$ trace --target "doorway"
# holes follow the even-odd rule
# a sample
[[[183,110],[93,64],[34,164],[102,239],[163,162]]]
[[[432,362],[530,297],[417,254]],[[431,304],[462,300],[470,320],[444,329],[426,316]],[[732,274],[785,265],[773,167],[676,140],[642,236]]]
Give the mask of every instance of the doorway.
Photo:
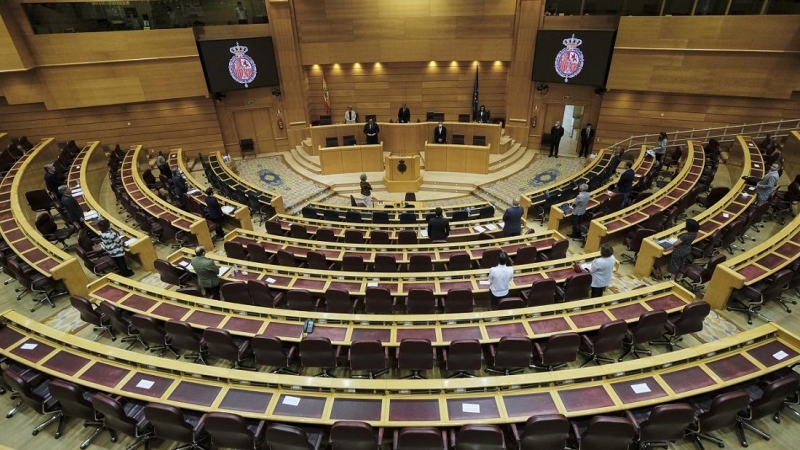
[[[273,121],[271,119],[270,108],[254,108],[233,111],[233,115],[237,136],[240,141],[244,139],[253,139],[255,146],[256,153],[267,153],[277,151],[272,128]]]
[[[577,154],[578,145],[579,143],[580,131],[583,126],[583,121],[585,113],[585,105],[565,105],[563,115],[561,121],[565,132],[560,144],[560,150],[566,150],[568,155]]]

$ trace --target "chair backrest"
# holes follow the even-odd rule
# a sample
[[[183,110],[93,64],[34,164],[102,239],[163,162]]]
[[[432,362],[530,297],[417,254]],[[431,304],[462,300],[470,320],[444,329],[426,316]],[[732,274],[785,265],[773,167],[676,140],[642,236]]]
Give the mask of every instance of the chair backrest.
[[[566,253],[569,247],[569,242],[566,238],[555,242],[547,254],[549,260],[561,259],[566,257]]]
[[[239,304],[250,305],[252,304],[252,300],[250,296],[250,290],[246,281],[237,281],[235,282],[227,282],[221,285],[221,290],[222,298],[227,301]]]
[[[643,240],[652,235],[656,232],[655,230],[646,228],[642,228],[634,232],[633,237],[627,245],[628,249],[636,253],[640,250]]]
[[[133,314],[131,317],[131,325],[139,331],[139,337],[147,343],[159,345],[163,345],[165,341],[165,334],[164,329],[160,322],[152,317],[139,314]]]
[[[481,146],[485,146],[486,144],[486,137],[481,135],[474,135],[472,145]]]
[[[790,269],[782,269],[772,277],[772,280],[767,287],[767,288],[762,291],[762,296],[764,297],[765,301],[774,300],[780,297],[784,290],[785,290],[791,285],[794,275],[794,271]]]
[[[24,192],[26,199],[32,211],[36,212],[41,211],[47,211],[55,206],[52,199],[46,190],[41,189]]]
[[[335,288],[329,288],[324,295],[327,312],[338,313],[353,313],[354,307],[355,305],[348,291]]]
[[[468,289],[451,289],[447,291],[447,296],[444,303],[446,313],[459,313],[472,312],[474,308],[474,299],[473,292]]]
[[[452,271],[471,270],[471,259],[469,255],[465,252],[458,252],[450,255],[447,265],[448,270]]]
[[[725,197],[730,190],[729,187],[718,186],[711,189],[711,190],[706,198],[705,203],[705,207],[710,207],[714,205],[718,202],[724,197]]]
[[[401,340],[398,351],[398,366],[400,369],[421,370],[429,370],[433,369],[434,363],[433,347],[429,339],[408,338]]]
[[[324,220],[335,222],[341,221],[341,219],[339,211],[326,209],[327,210],[323,210],[323,216]],[[351,196],[353,200],[355,203],[355,199]],[[357,204],[355,204],[351,206],[357,206]]]
[[[345,230],[345,243],[363,244],[365,243],[364,234],[359,230]]]
[[[165,260],[161,259],[156,259],[154,262],[154,266],[160,275],[160,279],[162,282],[174,285],[181,285],[180,277],[176,269],[172,264]]]
[[[641,314],[637,323],[630,331],[630,335],[632,344],[638,344],[651,341],[660,337],[668,318],[667,312],[663,310],[655,310]]]
[[[306,255],[306,260],[308,268],[316,270],[329,270],[330,265],[325,254],[319,252],[313,251],[308,251]]]
[[[404,201],[408,202],[409,201],[416,201],[416,196],[414,192],[406,192],[404,197]]]
[[[85,420],[94,420],[94,409],[90,401],[85,398],[84,394],[85,392],[83,388],[66,380],[56,378],[51,380],[48,389],[51,396],[59,402],[62,412],[67,416]]]
[[[500,310],[505,310],[523,308],[527,306],[524,300],[520,297],[506,297],[499,301],[497,309]]]
[[[312,295],[309,291],[301,289],[293,289],[286,292],[286,297],[287,307],[290,309],[300,311],[315,311],[316,303]]]
[[[319,336],[306,336],[300,341],[299,348],[301,363],[304,367],[310,367],[333,368],[336,366],[335,355],[334,349],[330,341],[327,337]]]
[[[251,261],[259,263],[266,264],[270,263],[271,255],[266,251],[264,247],[257,243],[248,243],[246,249],[247,247],[247,253]]]
[[[532,246],[526,246],[518,249],[516,255],[513,259],[515,265],[523,265],[535,263],[537,261],[537,257],[538,251],[536,247]]]
[[[494,365],[501,368],[526,368],[530,365],[532,352],[532,343],[530,339],[526,337],[503,336],[498,343],[495,358]]]
[[[385,349],[378,340],[363,340],[361,341],[353,341],[350,346],[349,353],[350,368],[353,370],[380,370],[385,369],[387,365]]]
[[[627,450],[635,435],[635,427],[627,418],[600,416],[596,416],[591,419],[587,428],[580,437],[580,450]]]
[[[446,365],[447,370],[453,371],[468,370],[479,370],[482,366],[482,349],[479,341],[475,339],[465,339],[461,340],[453,340],[448,347]]]
[[[3,378],[8,386],[19,395],[20,399],[38,413],[44,413],[43,409],[45,400],[38,391],[34,391],[34,386],[33,386],[15,371],[12,369],[7,369],[2,372]]]
[[[91,398],[91,402],[95,411],[102,414],[104,424],[111,429],[129,436],[136,436],[137,422],[132,418],[126,415],[124,408],[120,402],[102,393],[95,393]]]
[[[224,250],[227,256],[231,258],[243,260],[248,260],[248,254],[243,245],[236,242],[230,241],[226,241],[224,244]]]
[[[565,283],[564,294],[564,301],[568,301],[588,298],[590,295],[592,278],[590,273],[582,273],[578,274],[576,273],[568,277]]]
[[[232,335],[225,329],[205,328],[203,332],[203,339],[208,346],[209,354],[214,357],[221,358],[230,361],[237,361],[239,354],[237,345],[234,342]]]
[[[165,332],[170,339],[170,344],[175,347],[182,350],[199,351],[201,341],[199,336],[195,333],[190,324],[182,321],[170,320],[164,324]]]
[[[406,300],[406,313],[411,314],[432,314],[435,312],[436,302],[433,291],[429,289],[411,289]]]
[[[371,426],[367,423],[351,421],[337,421],[332,426],[330,432],[330,441],[332,445],[332,450],[375,450],[378,446],[376,436]]]
[[[342,270],[352,272],[362,272],[366,271],[366,268],[362,256],[358,255],[344,255],[342,258]]]
[[[704,433],[716,430],[725,427],[733,426],[736,422],[736,418],[739,412],[745,410],[750,402],[750,398],[746,391],[741,390],[737,391],[718,394],[712,401],[711,405],[707,411],[698,415],[697,420],[699,431]]]
[[[336,237],[332,229],[320,228],[315,231],[315,238],[317,241],[328,242],[336,242]]]
[[[469,424],[463,426],[457,434],[455,446],[455,450],[505,450],[505,440],[503,432],[497,425],[477,425]]]
[[[550,336],[544,347],[541,362],[546,365],[554,365],[572,362],[577,358],[577,353],[581,338],[579,334],[575,333],[562,333]]]
[[[414,245],[418,244],[418,240],[416,231],[411,230],[404,230],[397,233],[397,240],[398,244],[405,245]]]
[[[408,268],[409,272],[429,272],[433,271],[433,266],[432,261],[430,255],[424,254],[418,254],[414,255],[411,255],[409,259],[409,266]]]
[[[460,211],[455,211],[452,213],[452,217],[451,221],[454,222],[465,221],[469,219],[469,216],[466,210],[458,210]]]
[[[485,269],[488,269],[497,266],[499,263],[499,258],[502,250],[497,248],[485,250],[482,255],[480,261],[480,266]]]
[[[390,219],[388,213],[384,211],[376,211],[372,213],[372,222],[379,224],[386,224],[390,223]],[[374,244],[374,231],[371,235],[371,239]]]
[[[453,135],[452,142],[454,144],[464,145],[465,143],[465,138],[464,134],[458,134],[454,133]],[[469,121],[468,119],[467,122]]]
[[[445,443],[443,435],[438,429],[431,427],[415,427],[413,428],[404,428],[399,431],[396,445],[393,450],[440,450],[445,448]]]
[[[688,404],[682,403],[680,404],[671,404],[659,405],[653,408],[648,418],[639,424],[639,440],[644,443],[648,442],[663,441],[674,441],[683,437],[685,428],[694,421],[695,413],[693,407]]]
[[[399,217],[399,223],[406,224],[411,224],[416,222],[416,215],[414,212],[410,212],[406,211],[407,212],[402,212]]]
[[[390,244],[391,242],[388,232],[375,230],[370,232],[370,244],[385,245]]]
[[[247,283],[248,289],[252,303],[257,306],[274,307],[275,298],[267,282],[263,280],[248,280]]]
[[[533,280],[530,290],[527,296],[528,302],[527,306],[539,306],[553,304],[555,301],[555,295],[557,284],[555,280],[551,278],[546,279]]]
[[[302,239],[306,240],[310,238],[307,230],[305,226],[298,224],[290,224],[290,236],[296,239]]]
[[[298,267],[299,263],[296,258],[294,254],[288,251],[282,250],[278,250],[276,253],[277,259],[277,263],[282,266],[291,267]]]
[[[590,339],[592,343],[593,349],[596,354],[604,353],[617,350],[622,349],[624,337],[626,336],[628,330],[627,323],[621,319],[614,321],[605,323],[601,325],[596,335]]]
[[[380,254],[376,254],[374,261],[374,272],[397,272],[398,266],[395,257],[392,255]]]
[[[773,415],[779,412],[783,409],[785,400],[797,392],[800,382],[796,374],[792,373],[781,378],[767,383],[760,398],[752,401],[749,406],[750,418],[754,420]]]
[[[112,328],[116,331],[123,334],[127,334],[130,328],[128,320],[124,317],[121,309],[114,304],[104,299],[98,306],[99,311],[107,317]]]
[[[362,223],[363,219],[361,213],[357,211],[352,211],[352,210],[346,212],[345,217],[346,222],[353,223]]]
[[[251,340],[251,347],[254,353],[256,363],[262,365],[272,367],[285,367],[289,366],[288,355],[284,348],[281,340],[275,336],[262,334],[254,336]]]
[[[38,214],[35,221],[35,228],[42,234],[52,234],[57,230],[57,226],[54,221],[51,215],[46,212]]]
[[[281,226],[279,222],[270,220],[264,222],[265,229],[268,234],[277,235],[283,235],[284,231]]]
[[[367,287],[365,294],[365,313],[386,314],[393,314],[393,307],[391,293],[387,288],[375,287]]]
[[[86,298],[79,296],[71,296],[70,301],[72,306],[79,311],[80,316],[83,321],[96,326],[100,326],[102,323],[101,314],[93,308],[92,303]]]
[[[256,437],[253,432],[249,428],[245,419],[237,415],[223,412],[209,412],[204,415],[204,428],[210,435],[216,447],[244,448],[257,448],[255,443]]]
[[[270,450],[315,450],[308,441],[308,437],[302,429],[291,425],[276,423],[272,423],[267,428],[265,435],[265,440]]]
[[[186,421],[181,410],[173,406],[167,405],[161,403],[151,402],[145,406],[144,414],[148,421],[153,425],[155,437],[166,440],[184,443],[192,443],[194,427]]]
[[[682,335],[701,331],[703,328],[703,321],[710,312],[710,304],[703,301],[698,301],[689,304],[684,307],[680,316],[674,322],[674,333],[677,335]]]
[[[569,421],[563,414],[550,414],[546,415],[537,415],[529,417],[525,424],[524,431],[521,436],[520,446],[521,450],[563,450],[566,446],[566,441],[569,431]]]

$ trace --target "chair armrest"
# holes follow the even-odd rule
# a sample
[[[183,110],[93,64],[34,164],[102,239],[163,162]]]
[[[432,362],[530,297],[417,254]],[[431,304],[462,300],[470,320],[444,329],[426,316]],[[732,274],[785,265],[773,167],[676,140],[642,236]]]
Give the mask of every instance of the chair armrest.
[[[287,361],[291,361],[295,359],[298,347],[297,345],[292,345],[287,353]]]
[[[447,450],[448,448],[447,430],[441,430],[442,439],[443,443],[443,449],[441,450]]]
[[[534,342],[533,345],[533,355],[539,356],[543,355],[543,350],[540,343]]]
[[[571,422],[570,433],[571,437],[574,441],[576,445],[574,448],[580,448],[580,432],[578,426],[575,422]]]
[[[336,346],[335,357],[337,364],[338,366],[338,361],[340,360],[342,352],[342,346]]]
[[[442,347],[442,358],[446,366],[448,360],[447,349],[446,347]]]
[[[378,450],[381,450],[381,446],[383,441],[385,429],[383,427],[379,427],[377,431],[378,431],[377,444],[378,442]]]
[[[520,433],[519,435],[518,425],[514,423],[513,423],[509,425],[514,442],[516,442],[517,446],[517,448],[520,448],[521,442]]]
[[[449,435],[450,439],[449,439],[451,447],[454,448],[455,448],[456,442],[456,432],[454,428],[450,428],[449,431]]]
[[[399,428],[395,428],[393,435],[392,444],[392,449],[395,450],[397,449],[398,439],[400,430]]]
[[[635,435],[638,437],[640,433],[640,429],[639,424],[632,413],[628,410],[627,409],[624,413],[623,417],[625,417],[630,421],[633,426],[635,430]]]

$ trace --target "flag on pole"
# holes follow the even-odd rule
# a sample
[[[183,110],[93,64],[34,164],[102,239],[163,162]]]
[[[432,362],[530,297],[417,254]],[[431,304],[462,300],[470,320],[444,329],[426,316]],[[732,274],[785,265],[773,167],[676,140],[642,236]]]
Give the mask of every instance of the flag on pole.
[[[332,114],[331,113],[331,109],[329,93],[328,87],[323,71],[322,79],[323,95],[325,106],[325,113],[328,115]]]
[[[478,86],[479,84],[478,67],[476,66],[475,76],[474,81],[473,96],[472,100],[473,114],[473,120],[477,120],[478,108],[479,101],[478,99],[479,93]]]

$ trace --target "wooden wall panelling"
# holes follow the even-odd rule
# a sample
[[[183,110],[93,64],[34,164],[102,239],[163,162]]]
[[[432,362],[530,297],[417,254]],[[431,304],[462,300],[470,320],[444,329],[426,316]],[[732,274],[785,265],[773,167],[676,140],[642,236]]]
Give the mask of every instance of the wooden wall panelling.
[[[239,155],[239,140],[246,138],[257,138],[253,136],[239,136],[236,130],[236,124],[233,116],[236,111],[249,110],[261,110],[265,115],[260,116],[259,130],[270,135],[264,139],[272,142],[257,146],[259,152],[278,151],[289,151],[289,142],[286,129],[287,125],[283,110],[282,96],[279,98],[272,95],[273,88],[258,88],[245,90],[228,92],[225,98],[219,101],[215,101],[215,107],[224,144],[225,150],[235,155]],[[278,125],[278,111],[284,121],[284,129],[280,129]]]
[[[271,36],[272,33],[270,24],[256,24],[240,25],[242,24],[228,25],[198,26],[193,28],[197,40],[207,40],[256,37]]]
[[[597,30],[608,29],[612,29],[616,30],[619,24],[620,16],[604,15],[576,15],[574,16],[544,16],[543,19],[541,29],[548,30],[583,29],[588,30],[593,29]]]
[[[600,109],[604,101],[603,95],[598,95],[594,92],[595,88],[591,86],[581,86],[553,83],[549,83],[549,91],[543,95],[535,89],[535,83],[531,82],[532,100],[530,117],[537,117],[537,127],[528,127],[530,131],[528,145],[532,148],[539,148],[542,134],[549,132],[555,121],[563,118],[549,110],[554,109],[560,110],[563,117],[564,105],[581,105],[585,107],[582,124],[591,123],[597,128]],[[561,150],[569,154],[574,150],[562,147]],[[596,141],[594,151],[598,150]],[[565,134],[570,131],[565,129]]]
[[[24,70],[32,66],[33,62],[27,44],[24,39],[22,31],[18,25],[16,17],[7,2],[0,2],[0,72],[5,71]]]
[[[531,77],[535,48],[536,35],[541,23],[544,2],[540,0],[524,0],[519,2],[513,48],[513,57],[508,75],[508,86],[506,102],[506,133],[512,138],[524,145],[528,145],[529,113],[531,90]]]

